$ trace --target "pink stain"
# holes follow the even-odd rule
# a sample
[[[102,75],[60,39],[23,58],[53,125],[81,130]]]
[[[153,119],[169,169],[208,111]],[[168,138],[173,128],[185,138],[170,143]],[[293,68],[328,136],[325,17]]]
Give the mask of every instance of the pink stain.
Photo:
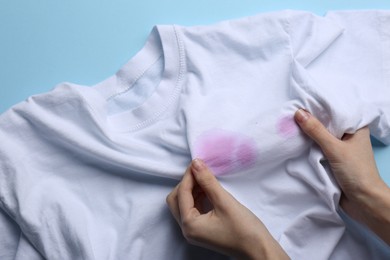
[[[299,130],[298,126],[293,117],[294,116],[284,116],[278,120],[276,127],[279,134],[284,137],[286,138],[290,138],[295,136],[298,134]]]
[[[217,176],[231,173],[252,167],[256,160],[257,155],[256,151],[255,142],[250,138],[244,135],[224,130],[216,129],[203,133],[196,141],[194,151],[195,157],[203,160],[214,173]]]

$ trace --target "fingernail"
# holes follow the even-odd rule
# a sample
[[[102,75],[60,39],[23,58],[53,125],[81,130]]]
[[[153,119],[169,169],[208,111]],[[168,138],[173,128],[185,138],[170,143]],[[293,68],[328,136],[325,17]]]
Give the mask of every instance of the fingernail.
[[[200,171],[204,169],[205,167],[205,166],[204,162],[200,159],[197,158],[193,160],[192,163],[193,166],[196,171]]]
[[[296,116],[295,117],[298,122],[298,123],[302,123],[306,121],[308,118],[309,120],[310,114],[308,112],[303,109],[299,109],[296,113]]]

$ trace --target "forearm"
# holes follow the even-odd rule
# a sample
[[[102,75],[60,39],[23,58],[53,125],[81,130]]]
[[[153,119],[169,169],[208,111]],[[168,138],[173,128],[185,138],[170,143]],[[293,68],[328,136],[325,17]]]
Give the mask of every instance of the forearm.
[[[360,221],[364,223],[368,227],[375,233],[385,242],[390,246],[390,189],[384,182],[380,182],[374,187],[369,188],[361,192],[356,198],[357,203],[360,205],[361,212],[360,217]]]

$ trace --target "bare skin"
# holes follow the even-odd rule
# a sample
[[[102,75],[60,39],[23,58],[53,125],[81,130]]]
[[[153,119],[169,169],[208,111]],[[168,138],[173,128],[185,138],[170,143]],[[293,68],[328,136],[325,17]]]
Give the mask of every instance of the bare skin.
[[[207,166],[200,159],[195,159],[188,167],[182,180],[167,197],[167,203],[174,217],[180,226],[184,236],[189,243],[207,248],[241,259],[289,259],[289,257],[260,220],[221,186]],[[333,173],[343,193],[340,204],[344,211],[356,220],[365,225],[378,235],[385,242],[390,245],[390,189],[379,175],[374,158],[369,135],[369,129],[366,127],[359,130],[354,134],[345,134],[341,140],[331,135],[323,125],[313,116],[304,110],[300,109],[295,113],[295,119],[303,131],[320,146],[329,162]],[[205,200],[212,206],[205,207]]]

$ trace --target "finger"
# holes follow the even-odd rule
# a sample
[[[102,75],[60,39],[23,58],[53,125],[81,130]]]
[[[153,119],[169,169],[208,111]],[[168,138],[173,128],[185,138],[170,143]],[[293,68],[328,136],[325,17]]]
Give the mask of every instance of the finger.
[[[179,226],[181,222],[180,219],[181,219],[179,210],[178,203],[177,193],[179,185],[178,184],[166,198],[166,200],[169,209],[175,219],[179,224]]]
[[[207,196],[212,204],[216,207],[218,207],[222,205],[225,200],[226,202],[226,197],[228,194],[220,184],[216,178],[210,170],[203,161],[199,159],[194,159],[191,165],[192,172],[195,180]]]
[[[320,121],[308,112],[300,108],[295,114],[295,119],[303,131],[317,143],[321,147],[325,154],[329,151],[333,151],[335,144],[340,141],[330,133]]]
[[[171,212],[174,217],[180,226],[181,224],[181,219],[179,207],[178,202],[178,192],[181,182],[171,191],[171,193],[167,196],[166,201]],[[190,165],[187,168],[185,173],[189,171]]]
[[[199,211],[195,208],[195,203],[193,195],[193,190],[195,186],[195,182],[193,177],[191,173],[191,167],[189,167],[186,171],[185,175],[184,175],[177,192],[178,196],[178,205],[181,218],[181,221],[186,218],[195,216],[200,215]]]

